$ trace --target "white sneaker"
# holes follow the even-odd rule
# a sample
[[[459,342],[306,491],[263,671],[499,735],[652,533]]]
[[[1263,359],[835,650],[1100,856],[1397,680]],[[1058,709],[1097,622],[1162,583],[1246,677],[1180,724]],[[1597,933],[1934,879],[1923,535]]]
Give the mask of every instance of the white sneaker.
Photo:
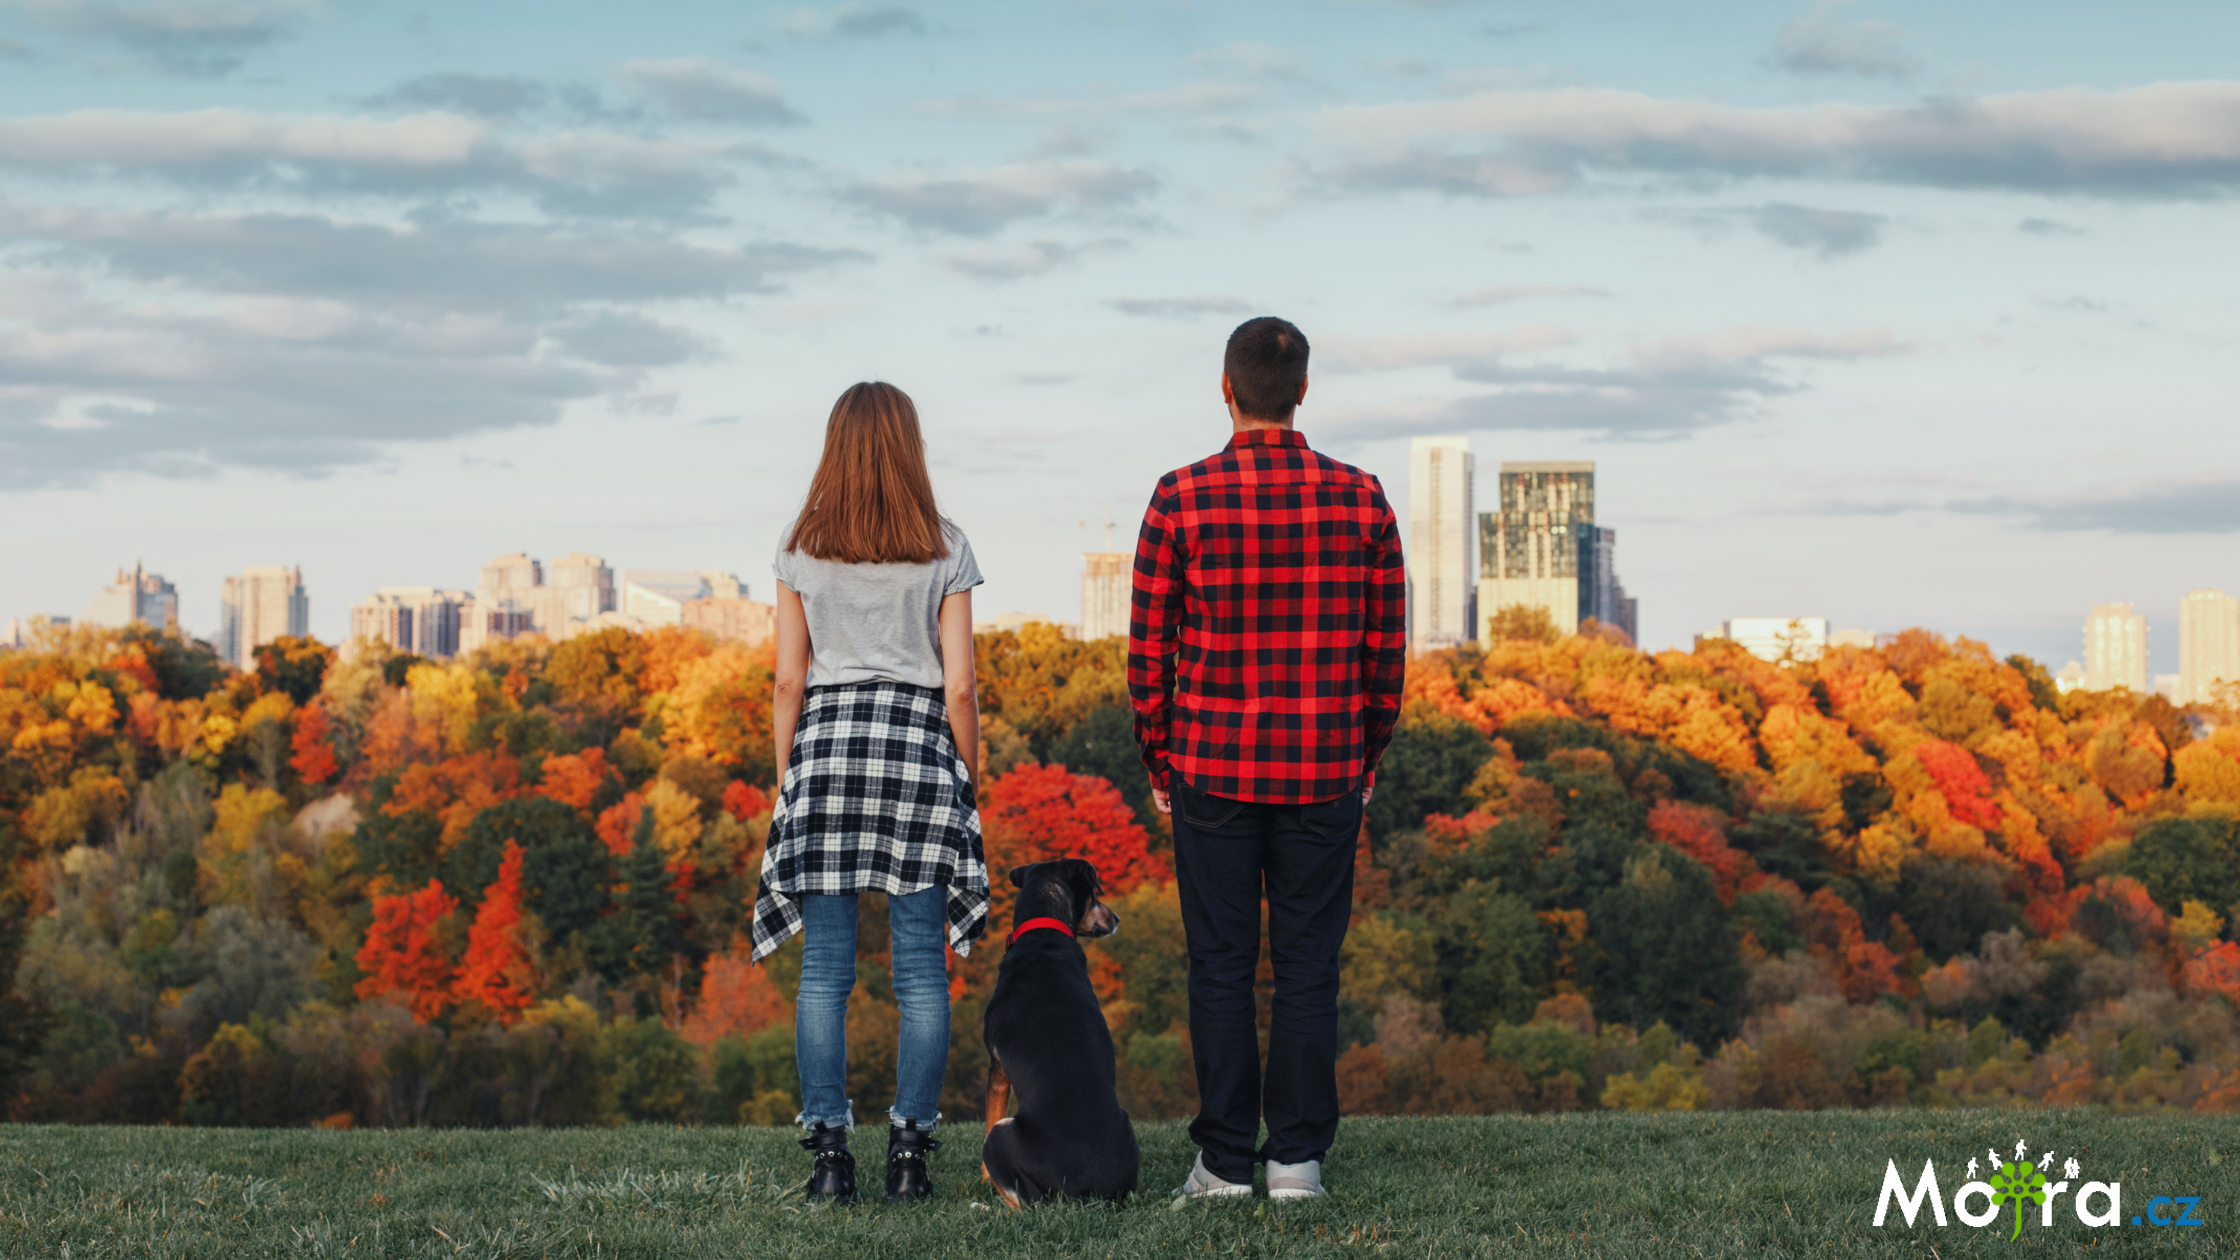
[[[1234,1183],[1222,1179],[1206,1169],[1201,1151],[1186,1182],[1174,1192],[1184,1199],[1251,1196],[1252,1188],[1250,1183]]]
[[[1320,1162],[1314,1159],[1296,1164],[1284,1164],[1270,1159],[1266,1164],[1268,1196],[1271,1200],[1288,1200],[1321,1197],[1326,1193],[1320,1177]]]

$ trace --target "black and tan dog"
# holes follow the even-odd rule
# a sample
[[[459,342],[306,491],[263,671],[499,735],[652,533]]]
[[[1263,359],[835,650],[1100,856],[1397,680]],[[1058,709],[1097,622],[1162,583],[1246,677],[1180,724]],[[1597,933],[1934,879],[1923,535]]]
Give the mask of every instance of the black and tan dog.
[[[990,1057],[983,1173],[1013,1209],[1054,1196],[1119,1200],[1137,1188],[1140,1153],[1129,1117],[1116,1098],[1114,1044],[1088,976],[1085,954],[1075,937],[1100,937],[1118,930],[1118,916],[1098,900],[1102,882],[1094,866],[1078,858],[1019,866],[1009,874],[1019,890],[1012,934],[984,1019],[984,1038]],[[1005,1117],[1015,1094],[1018,1114]]]

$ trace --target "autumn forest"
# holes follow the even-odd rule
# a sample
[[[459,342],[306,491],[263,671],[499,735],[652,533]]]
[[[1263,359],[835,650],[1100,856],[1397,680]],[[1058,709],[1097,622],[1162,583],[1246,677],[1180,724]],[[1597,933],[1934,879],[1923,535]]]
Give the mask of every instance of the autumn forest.
[[[2240,1109],[2240,725],[2124,692],[2061,694],[2036,663],[1923,631],[1807,661],[1767,663],[1723,641],[1651,655],[1591,626],[1564,638],[1528,627],[1496,646],[1417,657],[1360,842],[1341,997],[1340,1095],[1349,1113],[2102,1104],[2125,1110]],[[237,672],[188,639],[142,628],[56,632],[39,647],[0,654],[0,1108],[19,1121],[338,1127],[789,1123],[798,1107],[790,1016],[800,942],[751,967],[743,935],[771,807],[770,655],[684,630],[517,639],[453,662],[283,638]],[[1170,837],[1136,761],[1120,640],[1079,643],[1035,625],[978,638],[988,866],[1066,855],[1095,861],[1125,928],[1087,951],[1119,1054],[1123,1101],[1138,1119],[1189,1114],[1195,1103]],[[864,897],[849,1090],[860,1112],[886,1106],[897,1034],[880,897]],[[1000,889],[986,942],[951,962],[952,1048],[943,1114],[971,1119],[981,1108],[980,1006],[992,986],[1010,908]]]

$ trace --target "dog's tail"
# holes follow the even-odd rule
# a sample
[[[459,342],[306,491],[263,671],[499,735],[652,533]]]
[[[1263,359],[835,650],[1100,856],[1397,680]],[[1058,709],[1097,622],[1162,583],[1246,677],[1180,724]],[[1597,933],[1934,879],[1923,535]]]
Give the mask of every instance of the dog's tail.
[[[996,1124],[987,1133],[983,1149],[983,1166],[996,1192],[1012,1207],[1019,1208],[1041,1202],[1046,1194],[1029,1173],[1027,1154],[1015,1120],[1007,1119]]]

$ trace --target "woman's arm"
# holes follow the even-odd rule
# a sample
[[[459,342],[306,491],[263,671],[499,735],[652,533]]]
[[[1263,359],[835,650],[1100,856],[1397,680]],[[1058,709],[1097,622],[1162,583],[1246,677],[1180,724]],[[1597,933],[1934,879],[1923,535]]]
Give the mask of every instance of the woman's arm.
[[[781,790],[804,698],[812,653],[804,606],[799,595],[781,582],[777,584],[775,628],[776,654],[772,721],[776,757],[775,770]]]
[[[967,765],[976,803],[980,798],[979,723],[970,590],[947,595],[939,607],[939,628],[947,710],[954,739]]]

